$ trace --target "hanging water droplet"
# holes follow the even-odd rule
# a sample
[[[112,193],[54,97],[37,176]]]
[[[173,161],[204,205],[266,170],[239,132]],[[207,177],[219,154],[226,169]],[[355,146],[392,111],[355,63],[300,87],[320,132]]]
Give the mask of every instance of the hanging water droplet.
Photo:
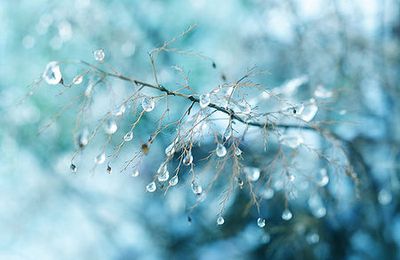
[[[82,132],[79,135],[78,140],[78,144],[80,148],[82,148],[86,146],[89,142],[89,132],[87,128],[84,128]]]
[[[107,173],[110,174],[112,173],[112,169],[110,165],[107,165]]]
[[[288,174],[288,179],[290,182],[294,182],[295,178],[295,175],[291,174]]]
[[[105,127],[105,132],[110,135],[114,134],[117,131],[118,127],[115,121],[116,120],[110,119],[107,123]]]
[[[99,155],[95,157],[95,163],[98,164],[103,164],[105,162],[106,158],[106,154],[103,152],[99,154]]]
[[[133,177],[137,177],[141,174],[140,173],[138,169],[136,169],[132,172],[131,176]]]
[[[154,102],[153,98],[148,97],[144,97],[141,104],[144,111],[148,112],[152,111],[155,107],[155,100]]]
[[[321,187],[322,187],[326,186],[329,182],[329,175],[328,177],[327,170],[325,168],[321,168],[319,172],[317,178],[317,185]]]
[[[271,199],[274,195],[274,190],[272,188],[268,187],[262,192],[261,196],[265,199]]]
[[[78,75],[74,77],[72,81],[72,82],[74,85],[78,85],[82,83],[83,81],[83,75]]]
[[[240,156],[242,154],[242,150],[238,147],[236,147],[235,150],[235,154],[236,156]]]
[[[293,216],[290,210],[289,209],[285,209],[282,214],[282,219],[286,221],[290,221],[288,220],[292,219]]]
[[[207,93],[207,94],[200,95],[199,101],[200,107],[204,109],[205,108],[209,105],[211,100],[210,99],[210,94]]]
[[[165,150],[165,152],[166,156],[170,157],[174,155],[175,151],[175,142],[171,143]]]
[[[202,186],[197,183],[198,182],[193,181],[191,185],[192,190],[194,194],[199,195],[202,193]]]
[[[157,171],[157,175],[158,181],[163,182],[167,181],[169,178],[169,173],[168,168],[166,163],[162,163]]]
[[[178,184],[179,180],[178,175],[173,176],[169,181],[169,185],[171,186],[174,186]]]
[[[257,225],[261,228],[265,227],[266,222],[264,218],[258,218],[257,221]]]
[[[217,219],[217,225],[223,225],[225,221],[223,217],[221,216],[220,215]]]
[[[243,180],[240,178],[239,177],[237,181],[238,181],[239,188],[242,189],[244,184]]]
[[[385,189],[381,189],[378,194],[378,202],[382,205],[388,205],[392,200],[392,194],[389,190]]]
[[[319,236],[316,232],[312,232],[306,235],[306,240],[308,244],[315,244],[319,242]]]
[[[216,155],[219,157],[224,157],[226,155],[227,151],[224,145],[220,143],[218,143],[216,150]]]
[[[122,105],[115,109],[113,113],[115,116],[121,116],[125,113],[126,109],[126,108],[125,104],[122,104]]]
[[[76,173],[77,171],[77,166],[75,164],[71,163],[70,166],[71,172]]]
[[[146,187],[146,191],[149,192],[154,192],[156,189],[156,184],[153,180],[153,182],[150,182]]]
[[[317,218],[321,218],[325,216],[326,214],[326,210],[320,197],[318,194],[311,195],[308,201],[308,204],[313,215]]]
[[[294,149],[296,148],[304,142],[302,137],[297,135],[281,135],[279,141],[280,139],[281,144],[282,144],[291,148]]]
[[[304,109],[301,115],[300,116],[301,119],[306,122],[310,122],[316,115],[318,111],[318,107],[316,103],[315,99],[312,98],[307,105],[305,105]]]
[[[228,127],[225,132],[223,136],[225,141],[231,138],[233,134],[232,128],[230,127]]]
[[[192,164],[193,160],[193,157],[190,150],[189,152],[187,152],[183,160],[183,164],[187,166],[190,166],[188,165]]]
[[[104,60],[105,56],[104,50],[102,49],[97,49],[99,50],[95,50],[93,53],[94,59],[97,61],[102,62]]]
[[[260,176],[260,169],[255,167],[245,167],[244,166],[243,171],[246,176],[248,180],[254,182],[258,180]]]
[[[62,82],[62,76],[60,68],[58,62],[54,61],[48,63],[43,73],[42,77],[47,83],[48,84],[52,85],[56,85]]]
[[[130,131],[126,133],[123,138],[125,142],[128,142],[132,140],[133,138],[133,133],[134,132]]]

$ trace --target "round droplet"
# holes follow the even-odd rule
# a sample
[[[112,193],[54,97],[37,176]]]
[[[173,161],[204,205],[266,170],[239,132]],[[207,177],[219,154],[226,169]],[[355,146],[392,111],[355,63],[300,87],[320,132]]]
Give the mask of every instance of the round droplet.
[[[164,171],[163,169],[163,171],[159,173],[157,177],[159,182],[164,182],[168,180],[169,178],[169,172],[167,168],[166,167]]]
[[[60,83],[62,80],[62,76],[60,68],[58,62],[54,61],[48,63],[42,76],[43,78],[47,83],[48,84],[52,85],[56,85]]]
[[[306,241],[310,244],[315,244],[319,242],[319,235],[317,234],[318,233],[312,232],[306,235]]]
[[[178,175],[173,176],[169,181],[169,185],[171,186],[174,186],[178,184],[179,180]]]
[[[155,100],[154,102],[153,98],[148,97],[144,97],[141,104],[144,111],[148,112],[152,111],[155,107]]]
[[[248,180],[254,182],[258,180],[260,176],[260,169],[256,167],[245,167],[244,166],[243,171],[246,176]]]
[[[205,108],[210,104],[210,94],[207,93],[207,94],[200,95],[200,96],[199,100],[200,98],[199,104],[200,102],[200,107],[204,109]]]
[[[105,132],[110,135],[114,134],[117,131],[118,127],[115,121],[116,120],[110,119],[107,123],[105,127]]]
[[[154,192],[156,189],[156,184],[154,181],[150,183],[146,186],[146,191],[149,192]]]
[[[236,156],[240,156],[242,154],[242,150],[238,147],[236,147],[235,150],[235,154]]]
[[[217,225],[223,225],[225,221],[223,217],[221,216],[220,215],[217,219]]]
[[[392,200],[392,194],[389,190],[385,189],[381,189],[378,194],[378,202],[382,205],[388,205]]]
[[[126,133],[123,138],[125,142],[128,142],[132,140],[133,138],[133,133],[134,132],[130,131]]]
[[[102,62],[104,60],[105,56],[105,54],[103,49],[98,49],[99,50],[96,50],[93,52],[94,58],[96,61]]]
[[[282,214],[282,219],[286,221],[290,221],[288,220],[292,219],[293,216],[290,210],[289,209],[285,209]]]
[[[74,77],[72,81],[72,82],[74,85],[78,85],[82,83],[83,81],[83,75],[78,75]]]
[[[176,150],[175,149],[175,143],[171,143],[165,150],[165,152],[166,156],[170,157],[173,156]]]
[[[191,165],[193,161],[193,157],[190,151],[188,152],[187,152],[183,160],[183,164],[187,166]]]
[[[193,193],[197,195],[200,195],[202,192],[202,186],[197,183],[198,182],[193,181],[191,185]]]
[[[75,164],[71,163],[70,166],[71,172],[76,173],[77,170],[77,166]]]
[[[220,143],[218,143],[216,150],[216,155],[219,157],[224,157],[226,155],[227,151],[224,145]]]
[[[265,199],[271,199],[274,195],[274,190],[272,188],[268,187],[262,192],[261,196]]]
[[[140,173],[138,169],[136,169],[132,172],[131,176],[133,177],[137,177],[141,174]]]
[[[95,157],[95,163],[98,164],[103,164],[105,162],[106,158],[106,154],[103,152],[99,154],[99,155]]]
[[[261,228],[265,227],[266,222],[264,218],[258,218],[257,221],[257,225]]]

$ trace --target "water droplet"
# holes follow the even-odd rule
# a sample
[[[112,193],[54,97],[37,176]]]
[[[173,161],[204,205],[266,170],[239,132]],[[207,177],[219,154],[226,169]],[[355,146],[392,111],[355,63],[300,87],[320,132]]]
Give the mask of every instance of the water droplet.
[[[118,127],[115,121],[116,120],[110,119],[107,123],[105,127],[105,131],[106,133],[111,135],[115,133],[117,131]]]
[[[173,156],[176,150],[175,149],[175,142],[171,143],[165,150],[165,152],[166,156],[170,157]]]
[[[241,111],[242,113],[247,115],[251,113],[251,106],[246,102],[244,102],[244,104],[240,106]]]
[[[156,189],[156,184],[153,180],[153,182],[150,182],[146,187],[146,191],[149,192],[154,192]]]
[[[98,164],[103,164],[105,162],[106,158],[106,154],[103,152],[99,154],[99,155],[95,157],[95,163]]]
[[[244,184],[243,180],[241,178],[238,178],[237,182],[238,180],[238,184],[240,188],[241,189],[242,189]]]
[[[306,240],[308,244],[315,244],[319,242],[319,235],[317,233],[313,232],[310,233],[306,235]]]
[[[74,85],[78,85],[82,83],[83,81],[83,75],[78,75],[74,77],[72,81],[72,82]]]
[[[86,97],[90,97],[93,91],[93,89],[94,85],[91,83],[90,82],[85,90],[84,94]]]
[[[381,189],[378,194],[378,202],[382,205],[388,205],[392,200],[392,195],[390,191],[386,189]]]
[[[242,150],[238,147],[236,147],[235,150],[235,154],[236,156],[240,156],[242,154]]]
[[[282,219],[286,221],[290,221],[288,220],[292,219],[293,216],[290,210],[289,209],[285,209],[282,214]]]
[[[261,196],[265,199],[271,199],[274,195],[274,190],[272,188],[268,187],[262,192]]]
[[[169,185],[171,186],[174,186],[178,184],[179,180],[178,175],[173,176],[169,181]]]
[[[200,185],[195,181],[193,181],[191,185],[192,190],[194,194],[199,195],[202,193],[202,186]]]
[[[77,166],[75,164],[71,163],[70,166],[71,172],[76,173],[77,171]]]
[[[269,243],[271,239],[271,237],[269,233],[264,233],[261,239],[261,241],[265,244]]]
[[[190,166],[188,165],[192,164],[193,160],[193,157],[190,150],[189,152],[187,152],[183,160],[183,164],[187,166]]]
[[[223,138],[224,136],[224,139],[225,141],[231,138],[233,134],[233,132],[231,127],[228,127],[225,132]]]
[[[105,56],[104,50],[102,49],[97,49],[99,50],[95,50],[93,53],[94,59],[97,61],[102,62],[104,60]]]
[[[308,204],[313,215],[317,218],[321,218],[325,216],[326,214],[326,210],[320,197],[318,194],[311,195],[308,201]]]
[[[224,157],[226,155],[227,151],[224,145],[220,143],[218,143],[216,150],[216,155],[219,157]]]
[[[220,215],[217,219],[217,225],[223,225],[225,221],[223,217],[221,216]]]
[[[295,135],[281,135],[279,141],[280,139],[281,144],[282,144],[291,148],[294,149],[296,148],[303,143],[303,139],[301,136]]]
[[[82,148],[86,146],[89,142],[89,132],[87,128],[84,128],[82,132],[79,134],[78,139],[78,144],[80,148]]]
[[[112,169],[110,165],[107,165],[107,173],[110,174],[112,173]]]
[[[204,109],[205,108],[210,104],[210,94],[202,94],[204,95],[200,95],[199,101],[200,107]]]
[[[318,85],[314,92],[314,96],[318,98],[324,99],[331,98],[333,96],[333,92],[328,90],[322,85]]]
[[[246,176],[248,180],[254,182],[258,180],[260,176],[260,169],[255,167],[245,167],[244,166],[243,171]]]
[[[166,163],[162,163],[157,171],[157,175],[158,181],[163,182],[167,181],[169,178],[169,173],[168,168]]]
[[[144,111],[148,112],[152,111],[155,107],[155,100],[154,102],[153,98],[148,97],[144,97],[141,104]]]
[[[322,187],[326,186],[329,182],[329,175],[328,177],[327,170],[325,168],[321,168],[319,172],[317,178],[317,185],[321,187]]]
[[[46,67],[42,76],[43,78],[47,83],[48,84],[52,85],[56,85],[60,83],[62,80],[62,76],[60,68],[58,62],[54,61],[50,62],[49,62]]]
[[[134,132],[130,131],[126,133],[123,138],[125,142],[128,142],[132,140],[133,138],[133,133]]]
[[[257,225],[261,228],[265,227],[266,222],[264,218],[258,218],[257,221]]]
[[[316,115],[318,111],[318,107],[316,103],[315,99],[310,99],[309,103],[305,105],[304,109],[300,116],[301,119],[306,122],[310,122]]]
[[[126,108],[125,104],[122,104],[122,105],[115,109],[113,113],[115,116],[121,116],[125,113],[126,109]]]
[[[295,178],[296,177],[292,174],[288,174],[288,179],[290,182],[294,182]]]
[[[132,172],[131,176],[133,177],[137,177],[141,174],[140,173],[138,169],[136,169]]]

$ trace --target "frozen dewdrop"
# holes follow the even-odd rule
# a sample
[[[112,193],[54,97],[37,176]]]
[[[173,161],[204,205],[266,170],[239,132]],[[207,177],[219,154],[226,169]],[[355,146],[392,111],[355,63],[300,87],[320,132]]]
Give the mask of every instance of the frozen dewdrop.
[[[176,150],[175,149],[175,143],[171,143],[167,148],[166,146],[165,152],[166,156],[170,157],[173,156]]]
[[[78,75],[74,77],[72,81],[72,82],[74,85],[78,85],[82,83],[83,81],[83,75]]]
[[[131,176],[133,177],[137,177],[141,174],[140,173],[138,169],[136,169],[132,172]]]
[[[144,97],[141,104],[143,109],[145,112],[149,112],[153,110],[155,107],[155,100],[154,102],[153,98],[148,97]]]
[[[102,49],[97,49],[99,50],[95,50],[93,53],[94,59],[97,61],[102,62],[104,60],[105,56],[104,50]]]
[[[210,99],[210,94],[202,94],[204,95],[200,95],[199,101],[200,107],[204,109],[205,108],[208,106],[209,106],[211,100]]]
[[[288,221],[291,219],[292,219],[293,216],[290,210],[288,209],[286,209],[282,212],[282,216],[281,216],[283,220]]]
[[[221,216],[220,215],[217,219],[217,225],[223,225],[225,221],[223,217]]]
[[[62,76],[60,68],[58,62],[54,61],[48,63],[43,73],[42,77],[46,82],[47,84],[52,85],[56,85],[62,82]]]
[[[96,155],[94,162],[95,161],[96,164],[103,164],[105,162],[106,158],[106,154],[104,152],[100,153],[97,157]]]
[[[197,183],[198,182],[193,181],[191,185],[192,190],[194,194],[199,195],[201,194],[203,190],[202,191],[202,186]]]
[[[258,218],[257,221],[257,225],[261,228],[265,227],[266,222],[264,218]]]
[[[153,180],[153,182],[151,182],[146,186],[146,190],[147,192],[151,192],[151,193],[155,191],[156,189],[156,184]]]
[[[244,167],[243,170],[248,180],[254,182],[258,180],[260,176],[260,169],[255,167]]]
[[[126,133],[123,138],[125,142],[128,142],[132,140],[133,138],[133,133],[134,132],[130,131]]]
[[[116,120],[110,119],[107,123],[105,127],[105,132],[110,135],[114,134],[118,129],[118,127],[115,121]]]
[[[224,145],[220,143],[218,143],[216,150],[216,155],[219,157],[224,157],[226,155],[227,151]]]
[[[191,165],[193,161],[193,157],[190,151],[189,152],[188,151],[183,159],[183,164],[187,166]]]
[[[178,175],[173,176],[169,181],[169,185],[171,186],[174,186],[178,184],[179,180]]]
[[[77,171],[77,166],[75,164],[71,163],[70,166],[71,171],[72,173],[76,173]]]

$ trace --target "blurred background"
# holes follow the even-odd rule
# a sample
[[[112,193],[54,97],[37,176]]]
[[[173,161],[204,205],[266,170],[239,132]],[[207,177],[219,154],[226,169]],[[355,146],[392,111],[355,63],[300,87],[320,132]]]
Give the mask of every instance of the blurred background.
[[[94,0],[57,1],[37,0],[3,1],[0,6],[0,166],[0,259],[263,259],[400,259],[399,163],[400,159],[400,0],[235,0],[223,1],[201,0],[110,1]],[[71,175],[69,163],[74,150],[73,128],[76,108],[67,109],[47,130],[37,136],[39,130],[74,94],[60,94],[55,86],[42,86],[22,104],[16,104],[29,90],[28,86],[41,76],[47,63],[52,60],[63,61],[81,59],[93,62],[93,51],[102,48],[105,52],[107,63],[126,75],[149,81],[153,81],[148,52],[180,33],[195,23],[196,29],[175,43],[177,47],[211,57],[202,58],[168,52],[157,58],[160,81],[170,86],[183,79],[170,67],[179,66],[187,72],[194,91],[202,93],[223,82],[222,75],[230,82],[240,78],[247,69],[255,65],[269,73],[257,76],[256,81],[268,89],[282,86],[292,79],[307,78],[307,82],[298,91],[299,96],[309,96],[319,83],[337,93],[318,115],[320,120],[335,123],[325,125],[346,141],[350,160],[360,179],[359,197],[349,181],[340,184],[340,188],[328,189],[322,194],[327,210],[327,215],[318,219],[308,212],[307,202],[295,203],[294,218],[289,222],[281,221],[282,200],[271,200],[265,208],[268,213],[266,229],[256,226],[257,212],[250,211],[246,216],[238,213],[247,195],[237,195],[227,210],[226,223],[218,228],[215,223],[215,212],[209,213],[206,205],[193,212],[189,224],[187,209],[191,204],[186,186],[166,195],[144,192],[155,162],[161,162],[159,155],[171,141],[162,137],[141,168],[141,176],[133,178],[128,174],[89,174],[92,159],[98,151],[95,147],[87,150],[88,163],[79,165],[78,175]],[[151,126],[144,125],[140,131],[146,134]],[[72,69],[64,75],[72,79],[74,73]],[[252,149],[246,149],[247,156],[251,157]],[[212,60],[218,68],[212,68]]]

